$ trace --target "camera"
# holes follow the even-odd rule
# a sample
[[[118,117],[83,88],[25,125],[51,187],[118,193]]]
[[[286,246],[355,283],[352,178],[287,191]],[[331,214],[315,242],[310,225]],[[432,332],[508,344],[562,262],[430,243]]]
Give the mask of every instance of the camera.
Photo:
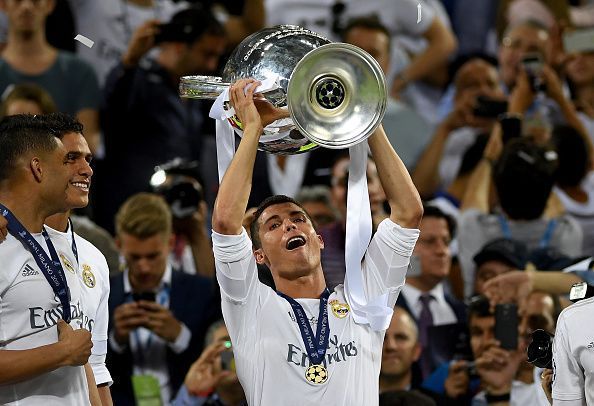
[[[541,77],[542,70],[544,65],[543,57],[540,53],[534,52],[536,53],[528,53],[524,55],[521,62],[528,76],[531,88],[533,92],[544,91],[546,90],[545,85]]]
[[[507,101],[503,100],[494,99],[483,96],[478,96],[476,100],[476,106],[473,111],[473,114],[478,117],[492,118],[496,118],[506,112],[508,108],[508,104]]]
[[[573,284],[570,290],[569,299],[571,301],[574,303],[581,300],[589,298],[594,296],[594,286],[589,285],[585,282],[581,282],[579,283]]]
[[[528,361],[537,367],[551,369],[552,367],[552,345],[554,336],[543,329],[538,329],[531,333],[532,340],[527,349],[527,353]]]
[[[183,219],[191,216],[197,211],[199,203],[204,199],[204,194],[200,178],[198,167],[198,162],[194,161],[188,162],[176,157],[176,159],[156,167],[150,182],[154,192],[158,193],[164,197],[170,207],[173,217],[177,219]]]

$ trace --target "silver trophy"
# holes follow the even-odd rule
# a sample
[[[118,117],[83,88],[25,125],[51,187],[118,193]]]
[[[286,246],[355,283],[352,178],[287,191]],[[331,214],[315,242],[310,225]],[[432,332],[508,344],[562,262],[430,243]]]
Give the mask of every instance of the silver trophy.
[[[309,30],[297,26],[283,25],[261,30],[244,39],[231,54],[223,71],[222,78],[210,76],[183,76],[180,85],[180,96],[188,98],[215,99],[231,84],[239,79],[252,77],[261,81],[273,77],[277,78],[277,87],[261,94],[276,107],[288,109],[290,117],[276,121],[265,127],[260,140],[259,149],[276,154],[295,154],[305,152],[320,146],[336,149],[347,148],[366,139],[380,124],[386,108],[387,92],[384,74],[375,59],[358,47],[343,43],[332,43],[327,39]],[[242,130],[242,125],[235,115],[227,119],[236,130]]]

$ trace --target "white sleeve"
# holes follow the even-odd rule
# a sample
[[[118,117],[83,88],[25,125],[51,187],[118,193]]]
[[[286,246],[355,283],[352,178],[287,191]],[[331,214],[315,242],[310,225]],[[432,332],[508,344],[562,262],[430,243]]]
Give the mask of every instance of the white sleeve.
[[[109,268],[103,256],[104,266],[101,276],[101,285],[102,291],[96,314],[95,321],[92,332],[92,338],[93,346],[89,360],[91,366],[94,374],[97,385],[108,383],[110,386],[113,382],[111,376],[105,364],[105,359],[107,351],[108,329],[108,321],[109,317],[108,302],[110,292],[109,277]]]
[[[390,293],[389,306],[393,307],[404,282],[411,255],[420,232],[418,229],[410,229],[404,228],[388,219],[381,222],[366,252],[362,265],[363,276],[366,292],[366,296],[369,301],[385,293]]]
[[[265,286],[259,282],[258,277],[257,265],[252,250],[252,242],[243,228],[242,233],[238,235],[225,235],[217,233],[213,230],[212,238],[217,280],[220,287],[223,313],[225,317],[225,321],[232,338],[243,328],[243,322],[256,316],[259,300]]]
[[[558,319],[553,346],[553,373],[552,396],[555,404],[564,404],[557,401],[570,402],[578,402],[573,404],[582,404],[581,401],[585,404],[585,391],[584,372],[571,350],[570,340],[568,336],[567,326],[563,312]]]
[[[413,36],[419,36],[424,34],[429,28],[436,16],[435,10],[427,4],[423,4],[416,0],[398,0],[398,2],[390,6],[397,8],[398,11],[394,14],[397,16],[397,21],[393,22],[395,27],[400,27],[400,30],[405,34]],[[418,16],[418,5],[421,4],[421,19],[417,24]]]

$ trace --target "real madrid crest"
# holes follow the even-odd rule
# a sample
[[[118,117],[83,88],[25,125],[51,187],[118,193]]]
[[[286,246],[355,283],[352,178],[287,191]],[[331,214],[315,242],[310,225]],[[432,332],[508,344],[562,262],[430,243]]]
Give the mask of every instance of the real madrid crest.
[[[83,264],[82,268],[83,270],[82,275],[83,281],[87,287],[92,288],[96,285],[96,280],[94,275],[91,271],[91,267],[87,264]]]
[[[309,366],[306,370],[305,375],[307,381],[316,384],[322,384],[326,382],[328,378],[328,373],[326,369],[323,365],[313,365]]]
[[[59,255],[62,262],[65,268],[70,272],[74,274],[76,273],[74,268],[70,262],[64,254],[60,253]]]
[[[331,306],[332,312],[335,316],[339,318],[343,318],[347,316],[350,309],[349,305],[346,303],[341,303],[337,300],[333,300],[329,302]]]

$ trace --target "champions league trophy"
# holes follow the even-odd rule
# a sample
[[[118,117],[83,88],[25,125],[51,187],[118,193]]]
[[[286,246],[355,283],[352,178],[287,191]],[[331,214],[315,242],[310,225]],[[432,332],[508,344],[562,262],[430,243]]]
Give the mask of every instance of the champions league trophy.
[[[259,143],[259,149],[276,154],[296,154],[308,151],[320,146],[337,149],[348,148],[368,138],[380,124],[386,108],[387,93],[384,75],[378,63],[368,53],[353,45],[333,42],[309,30],[297,26],[283,25],[261,30],[244,39],[231,54],[223,71],[222,78],[209,76],[186,76],[181,79],[180,95],[187,98],[214,99],[223,104],[224,116],[241,136],[242,125],[229,105],[226,92],[230,84],[239,79],[252,77],[263,82],[268,79],[274,84],[260,94],[276,107],[289,109],[289,118],[280,119],[265,127]]]

